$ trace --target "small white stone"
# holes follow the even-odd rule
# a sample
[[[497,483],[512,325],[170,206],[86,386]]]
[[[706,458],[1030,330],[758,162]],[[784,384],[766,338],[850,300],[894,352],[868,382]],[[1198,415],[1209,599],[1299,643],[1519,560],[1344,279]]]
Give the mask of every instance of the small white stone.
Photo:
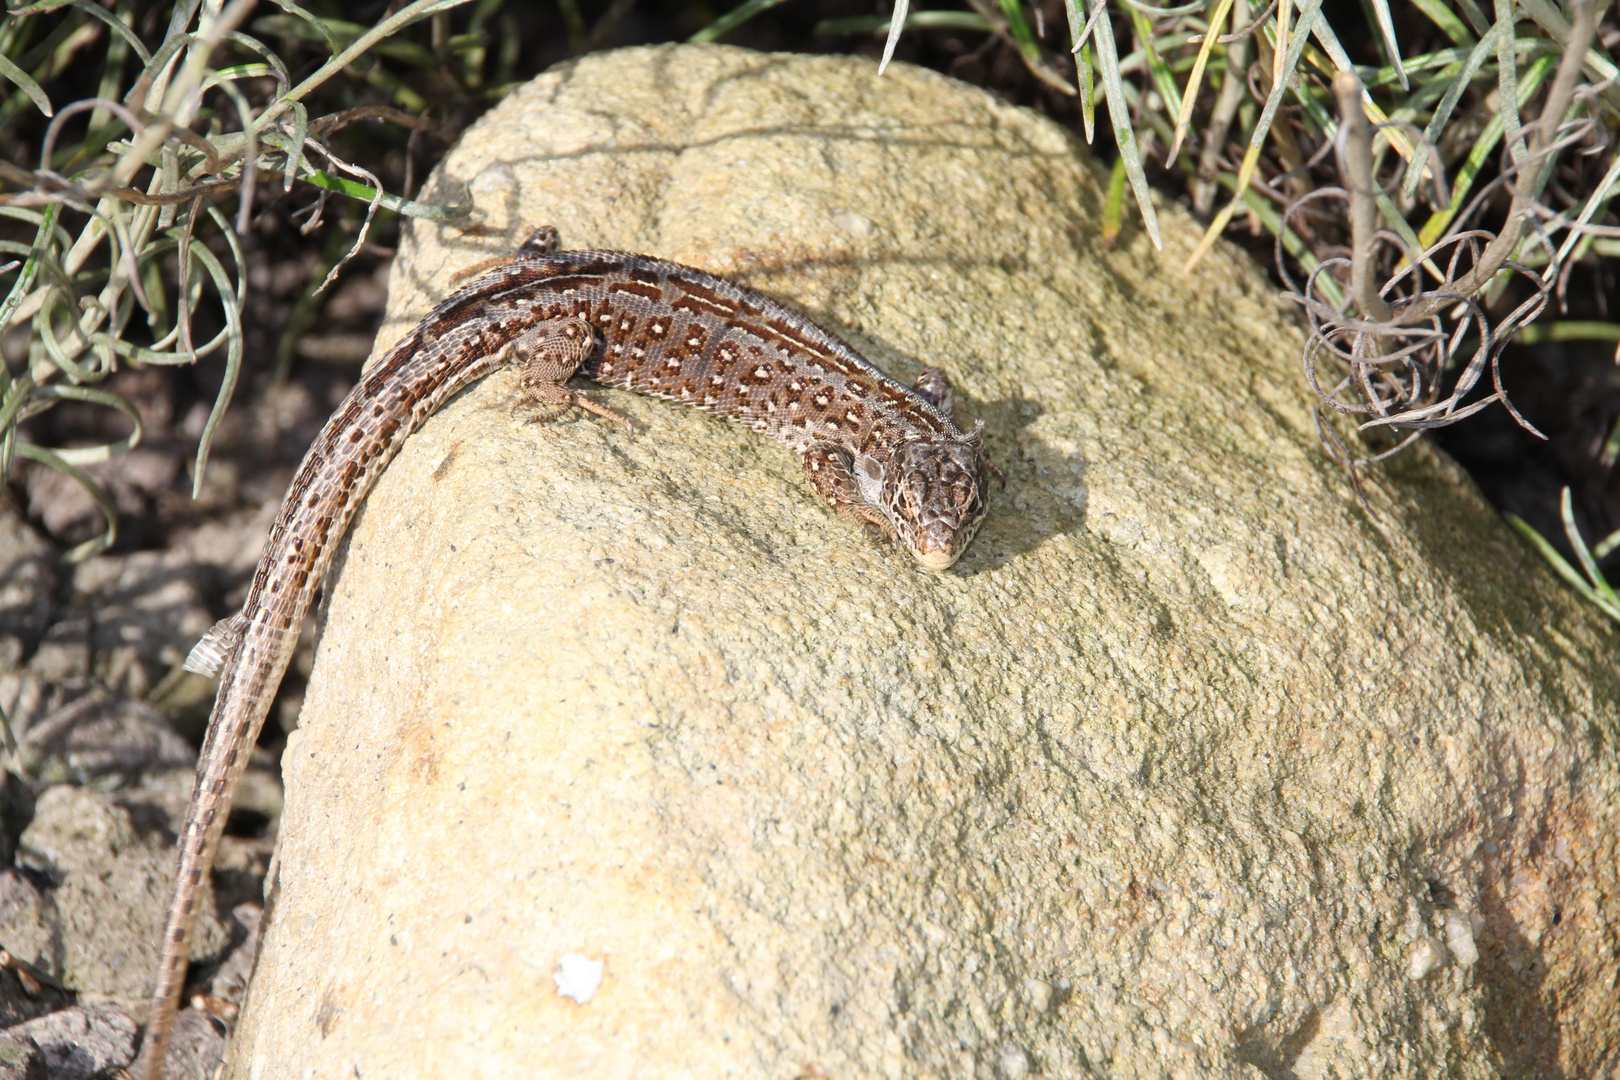
[[[1044,1013],[1049,1009],[1053,994],[1053,988],[1049,983],[1035,978],[1027,977],[1022,980],[1022,986],[1026,997],[1030,1004],[1037,1012]]]
[[[595,995],[600,987],[604,975],[605,961],[590,959],[578,953],[568,953],[561,956],[553,977],[559,995],[571,998],[581,1005],[587,1004]]]
[[[1407,975],[1411,980],[1420,980],[1444,964],[1445,952],[1439,941],[1429,936],[1425,935],[1416,939],[1409,948]]]
[[[1466,967],[1471,966],[1479,960],[1479,954],[1474,935],[1474,928],[1470,916],[1458,911],[1448,911],[1445,918],[1445,927],[1446,941],[1452,955],[1459,964]]]
[[[871,219],[860,213],[846,209],[841,209],[834,212],[831,216],[832,222],[842,230],[857,238],[865,238],[874,232],[874,224]]]
[[[1003,1045],[1000,1054],[1000,1063],[1002,1074],[1011,1080],[1021,1080],[1029,1074],[1029,1061],[1026,1052],[1020,1047],[1011,1043]]]

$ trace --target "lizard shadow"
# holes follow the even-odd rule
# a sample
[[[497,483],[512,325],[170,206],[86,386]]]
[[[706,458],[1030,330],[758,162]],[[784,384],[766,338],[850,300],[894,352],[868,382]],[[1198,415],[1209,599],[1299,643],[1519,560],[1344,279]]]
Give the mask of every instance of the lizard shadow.
[[[965,577],[1004,567],[1058,537],[1084,528],[1089,492],[1084,478],[1090,464],[1081,453],[1063,448],[1031,432],[1032,425],[1047,411],[1041,403],[1019,392],[980,403],[968,399],[963,410],[985,421],[986,444],[992,459],[1005,474],[1005,484],[992,488],[989,511],[972,545],[954,570]]]

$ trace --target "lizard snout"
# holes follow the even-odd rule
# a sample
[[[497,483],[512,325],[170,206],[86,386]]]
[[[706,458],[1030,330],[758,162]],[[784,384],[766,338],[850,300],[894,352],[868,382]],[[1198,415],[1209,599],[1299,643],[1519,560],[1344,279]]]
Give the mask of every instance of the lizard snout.
[[[942,523],[932,523],[918,530],[912,550],[914,556],[922,566],[933,570],[944,570],[953,565],[962,551],[954,529]]]

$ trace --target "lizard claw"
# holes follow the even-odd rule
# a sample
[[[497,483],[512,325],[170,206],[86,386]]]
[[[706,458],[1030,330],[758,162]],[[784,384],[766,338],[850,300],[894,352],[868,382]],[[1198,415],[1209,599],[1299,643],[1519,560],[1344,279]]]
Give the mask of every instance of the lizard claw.
[[[582,393],[576,392],[572,405],[602,418],[621,423],[629,434],[634,434],[634,426],[629,417],[601,405]]]

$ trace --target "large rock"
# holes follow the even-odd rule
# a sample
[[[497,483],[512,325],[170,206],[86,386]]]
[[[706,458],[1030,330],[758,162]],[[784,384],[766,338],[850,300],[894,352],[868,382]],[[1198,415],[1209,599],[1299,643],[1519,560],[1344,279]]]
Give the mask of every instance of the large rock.
[[[1450,463],[1422,446],[1368,475],[1369,512],[1318,449],[1288,309],[1242,255],[1219,248],[1191,280],[1178,274],[1198,228],[1166,207],[1162,254],[1132,227],[1112,253],[1097,241],[1101,185],[1079,147],[1053,124],[937,75],[897,65],[883,78],[864,60],[675,46],[586,57],[521,87],[466,135],[425,196],[473,201],[471,223],[415,226],[395,270],[390,341],[475,263],[510,252],[534,225],[558,223],[568,244],[643,250],[732,275],[801,305],[903,378],[936,363],[958,375],[967,418],[983,417],[1008,478],[977,541],[954,571],[937,575],[865,540],[812,496],[792,455],[746,431],[672,404],[599,391],[638,431],[583,418],[535,427],[509,414],[514,380],[494,376],[430,421],[387,472],[357,525],[336,583],[301,726],[289,746],[279,893],[233,1055],[235,1076],[1461,1077],[1593,1075],[1620,1055],[1616,723],[1613,631],[1560,587]]]

